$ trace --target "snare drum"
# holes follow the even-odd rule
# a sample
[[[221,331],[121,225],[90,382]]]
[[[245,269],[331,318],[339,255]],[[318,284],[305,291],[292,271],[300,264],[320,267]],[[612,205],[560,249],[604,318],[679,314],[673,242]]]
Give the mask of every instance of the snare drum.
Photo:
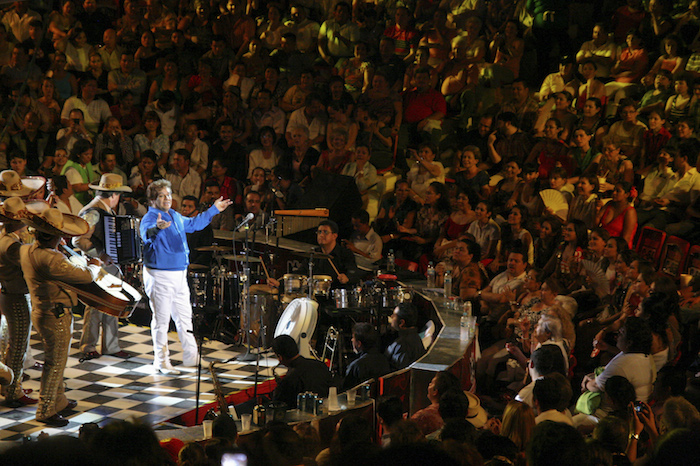
[[[331,276],[325,275],[314,275],[312,279],[311,284],[314,296],[321,296],[326,298],[330,297],[331,285],[333,280]]]

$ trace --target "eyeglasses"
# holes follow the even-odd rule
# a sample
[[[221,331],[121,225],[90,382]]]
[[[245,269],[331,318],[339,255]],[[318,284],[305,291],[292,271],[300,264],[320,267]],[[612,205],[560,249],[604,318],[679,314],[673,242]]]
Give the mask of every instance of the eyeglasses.
[[[316,233],[318,235],[327,235],[332,234],[332,231],[328,230],[317,230]]]

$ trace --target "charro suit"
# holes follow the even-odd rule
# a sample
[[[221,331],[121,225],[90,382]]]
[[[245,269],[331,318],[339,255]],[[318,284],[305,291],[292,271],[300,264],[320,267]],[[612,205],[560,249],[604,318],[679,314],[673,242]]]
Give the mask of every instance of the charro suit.
[[[4,395],[8,401],[17,400],[23,396],[22,387],[22,380],[23,368],[27,351],[31,327],[29,292],[22,273],[19,251],[22,244],[17,234],[13,233],[0,235],[0,283],[2,287],[0,298],[0,308],[6,319],[9,333],[9,345],[3,362],[13,370],[15,377],[13,383],[4,389]]]
[[[65,256],[54,250],[40,247],[38,243],[23,245],[20,249],[20,261],[25,280],[31,297],[32,309],[32,323],[40,336],[45,349],[45,360],[41,381],[40,398],[36,414],[36,420],[47,420],[68,406],[68,400],[64,393],[63,375],[70,348],[73,316],[70,309],[77,304],[77,297],[75,293],[60,286],[59,282],[76,284],[89,283],[96,277],[100,269],[96,266],[85,267],[72,263]]]

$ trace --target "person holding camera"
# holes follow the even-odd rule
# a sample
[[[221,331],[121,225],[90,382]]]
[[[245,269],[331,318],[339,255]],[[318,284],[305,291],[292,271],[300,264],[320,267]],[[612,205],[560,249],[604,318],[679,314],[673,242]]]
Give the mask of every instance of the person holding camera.
[[[88,130],[86,129],[84,119],[84,114],[82,110],[77,108],[70,111],[67,127],[59,130],[56,135],[56,146],[63,148],[70,152],[76,142],[83,139],[88,140],[92,146],[94,142]]]

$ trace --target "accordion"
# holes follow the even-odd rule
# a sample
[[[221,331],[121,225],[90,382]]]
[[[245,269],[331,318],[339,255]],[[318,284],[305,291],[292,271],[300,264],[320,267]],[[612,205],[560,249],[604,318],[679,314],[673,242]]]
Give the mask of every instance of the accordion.
[[[139,234],[139,220],[130,216],[104,216],[105,248],[106,253],[116,264],[126,264],[140,261],[142,248],[141,240]]]

